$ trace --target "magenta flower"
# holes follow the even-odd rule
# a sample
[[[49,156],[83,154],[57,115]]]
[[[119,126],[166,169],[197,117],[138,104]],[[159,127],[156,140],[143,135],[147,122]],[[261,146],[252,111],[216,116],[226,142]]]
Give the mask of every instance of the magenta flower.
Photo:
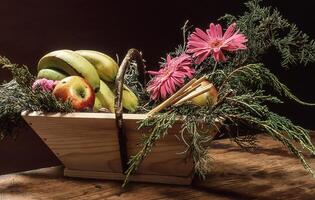
[[[37,87],[44,91],[48,92],[52,92],[54,88],[58,82],[59,81],[49,80],[45,78],[41,78],[43,79],[38,79],[35,81],[34,82],[32,86],[32,88],[34,91]]]
[[[153,79],[148,83],[148,87],[147,89],[151,96],[151,99],[158,100],[161,96],[162,100],[176,92],[176,87],[179,87],[183,85],[186,77],[192,78],[195,71],[192,67],[191,69],[192,60],[190,56],[186,54],[181,55],[173,58],[169,55],[167,55],[166,63],[162,67],[159,71],[148,71],[149,74],[155,75]]]
[[[222,28],[220,24],[215,25],[211,22],[209,29],[206,30],[206,33],[201,30],[202,29],[196,28],[195,31],[188,38],[187,53],[193,53],[192,57],[197,59],[195,61],[197,65],[205,60],[209,55],[212,55],[215,61],[227,61],[222,51],[235,51],[245,49],[248,47],[244,44],[247,40],[246,35],[240,34],[238,30],[235,32],[236,23],[231,24],[225,32],[222,37]]]

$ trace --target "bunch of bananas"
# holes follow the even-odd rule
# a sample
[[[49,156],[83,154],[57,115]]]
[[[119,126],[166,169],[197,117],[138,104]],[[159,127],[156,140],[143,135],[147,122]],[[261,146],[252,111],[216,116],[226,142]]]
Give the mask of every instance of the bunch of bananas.
[[[75,51],[69,50],[58,50],[49,53],[42,57],[38,63],[38,73],[37,78],[45,78],[51,80],[61,80],[69,76],[81,76],[88,82],[93,89],[95,93],[94,111],[97,111],[101,108],[105,108],[114,113],[114,101],[115,97],[114,92],[115,87],[112,87],[114,84],[118,69],[118,65],[112,58],[105,54],[97,51],[89,50],[79,50]],[[138,98],[125,84],[124,86],[122,103],[124,108],[134,113],[138,105]],[[111,88],[107,86],[111,84]]]

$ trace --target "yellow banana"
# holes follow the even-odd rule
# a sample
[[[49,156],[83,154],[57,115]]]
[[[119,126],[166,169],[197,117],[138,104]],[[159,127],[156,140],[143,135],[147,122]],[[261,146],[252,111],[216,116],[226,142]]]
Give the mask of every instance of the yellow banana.
[[[77,75],[81,76],[87,80],[94,90],[96,92],[99,90],[100,86],[100,79],[98,74],[96,70],[92,64],[87,60],[78,54],[73,51],[69,50],[56,50],[58,51],[54,51],[47,54],[41,58],[38,64],[38,71],[42,70],[43,69],[55,69],[63,71],[68,74],[71,75]]]
[[[94,105],[94,110],[98,110],[102,107],[106,108],[112,112],[112,113],[115,112],[114,103],[115,99],[115,95],[114,94],[106,84],[101,79],[100,82],[100,88],[99,92],[96,93],[96,99]]]
[[[68,76],[63,72],[57,70],[51,69],[43,69],[38,72],[37,78],[45,78],[51,80],[61,80]]]
[[[74,51],[79,54],[93,64],[99,75],[101,79],[105,80],[103,81],[114,82],[115,80],[118,69],[118,65],[112,58],[107,55],[97,51],[89,50],[76,50],[78,51]]]
[[[100,96],[100,95],[99,91],[97,94],[96,92],[94,106],[93,105],[93,110],[94,112],[98,112],[103,106],[101,102],[101,100],[99,96]]]
[[[137,96],[125,85],[124,86],[122,98],[122,103],[123,107],[132,112],[135,112],[137,108],[139,103],[138,100]]]
[[[138,105],[139,104],[137,96],[135,95],[131,89],[124,84],[123,87],[122,104],[124,108],[132,112],[135,112]],[[106,83],[110,89],[114,92],[116,90],[115,85],[114,83],[110,82],[106,82]]]

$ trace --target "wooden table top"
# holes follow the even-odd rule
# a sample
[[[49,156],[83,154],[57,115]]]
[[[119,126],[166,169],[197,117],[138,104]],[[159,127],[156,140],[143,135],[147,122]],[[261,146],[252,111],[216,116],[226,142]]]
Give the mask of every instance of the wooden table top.
[[[201,181],[195,180],[192,186],[180,186],[156,184],[134,183],[130,183],[127,189],[122,189],[119,181],[93,180],[88,180],[76,178],[67,178],[62,176],[62,167],[55,167],[47,168],[25,172],[0,176],[0,200],[41,199],[53,199],[57,200],[70,199],[82,200],[89,199],[134,199],[138,200],[146,199],[150,200],[157,199],[173,199],[177,200],[192,199],[200,199],[223,200],[234,199],[243,200],[252,199],[269,200],[292,199],[311,200],[315,199],[315,180],[304,169],[300,164],[298,160],[289,155],[285,149],[278,143],[265,136],[260,136],[259,148],[254,152],[244,152],[236,145],[229,140],[215,141],[210,153],[214,159],[214,168],[212,173],[208,177],[206,181]],[[315,169],[315,159],[311,159],[311,164]]]

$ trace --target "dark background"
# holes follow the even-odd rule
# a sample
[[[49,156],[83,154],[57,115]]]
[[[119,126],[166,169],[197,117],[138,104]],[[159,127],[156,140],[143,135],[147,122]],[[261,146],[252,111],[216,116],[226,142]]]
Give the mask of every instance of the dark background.
[[[143,51],[148,67],[153,68],[158,66],[158,61],[182,41],[181,28],[187,18],[194,25],[205,29],[211,21],[216,23],[216,19],[225,13],[240,14],[244,11],[244,1],[236,0],[227,0],[213,1],[209,0],[189,1],[120,1],[82,0],[53,1],[33,0],[24,1],[10,0],[0,0],[0,54],[10,58],[13,62],[28,65],[33,73],[36,73],[35,66],[40,57],[50,51],[58,49],[91,49],[98,50],[115,57],[116,52],[121,59],[129,48],[133,47]],[[27,130],[14,141],[9,138],[4,141],[0,142],[0,173],[3,173],[52,165],[60,163],[31,130]],[[268,62],[272,67],[272,71],[298,96],[304,100],[315,101],[315,64],[305,67],[298,67],[288,70],[281,69],[275,56],[267,56]],[[276,6],[285,17],[296,24],[313,38],[315,31],[314,26],[315,20],[312,1],[306,0],[293,1],[283,0],[266,0],[263,4]],[[294,121],[303,126],[310,129],[315,129],[314,117],[315,109],[301,106],[287,101],[285,105],[278,106],[273,109],[289,117]],[[0,80],[10,80],[9,74],[1,68],[0,73]]]

